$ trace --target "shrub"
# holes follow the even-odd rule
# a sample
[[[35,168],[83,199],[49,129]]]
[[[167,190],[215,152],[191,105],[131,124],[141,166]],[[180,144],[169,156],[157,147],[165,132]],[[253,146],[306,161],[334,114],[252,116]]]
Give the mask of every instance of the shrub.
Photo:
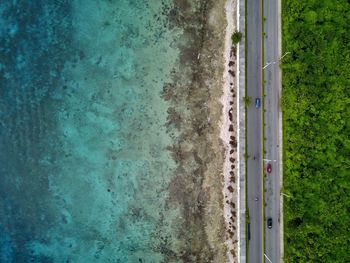
[[[242,37],[242,33],[237,31],[235,31],[232,35],[231,37],[232,41],[233,44],[237,44],[241,41]]]

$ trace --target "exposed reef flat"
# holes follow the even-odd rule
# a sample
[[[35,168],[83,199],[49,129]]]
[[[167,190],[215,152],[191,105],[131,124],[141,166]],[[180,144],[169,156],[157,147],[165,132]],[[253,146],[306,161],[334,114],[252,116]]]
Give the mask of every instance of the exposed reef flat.
[[[179,134],[173,147],[169,148],[177,164],[176,174],[170,185],[170,196],[171,204],[181,210],[184,217],[184,224],[182,234],[183,238],[189,242],[187,249],[183,248],[187,253],[188,257],[184,258],[184,262],[227,262],[227,240],[232,237],[225,227],[223,191],[224,183],[224,158],[225,148],[220,138],[220,133],[222,128],[222,107],[223,83],[222,79],[225,60],[224,54],[226,21],[225,15],[225,7],[226,1],[201,1],[195,9],[183,4],[187,1],[177,1],[183,7],[179,9],[181,20],[172,22],[184,29],[184,34],[190,41],[180,47],[181,68],[172,71],[172,82],[164,86],[163,97],[172,104],[169,109],[168,124],[177,128]]]

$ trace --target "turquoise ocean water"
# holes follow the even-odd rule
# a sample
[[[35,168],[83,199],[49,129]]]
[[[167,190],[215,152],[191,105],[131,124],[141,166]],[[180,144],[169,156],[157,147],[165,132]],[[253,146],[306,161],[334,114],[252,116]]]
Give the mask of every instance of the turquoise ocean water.
[[[179,135],[178,127],[169,124],[169,102],[161,95],[165,84],[172,82],[172,73],[183,66],[179,47],[190,41],[181,27],[174,24],[174,20],[181,20],[179,8],[195,9],[200,5],[194,1],[184,1],[178,9],[171,0],[54,0],[34,0],[30,1],[2,0],[0,4],[0,170],[1,175],[0,194],[0,262],[191,262],[197,262],[195,255],[184,257],[185,249],[190,250],[188,240],[183,240],[180,233],[184,223],[179,207],[169,204],[169,186],[178,167],[170,147]]]

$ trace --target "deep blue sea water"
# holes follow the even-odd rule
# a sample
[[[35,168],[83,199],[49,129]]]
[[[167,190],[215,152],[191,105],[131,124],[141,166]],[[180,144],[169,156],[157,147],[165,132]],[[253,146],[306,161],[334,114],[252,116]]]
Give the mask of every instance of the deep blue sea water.
[[[179,208],[169,205],[169,185],[178,166],[169,149],[179,134],[179,129],[169,123],[169,103],[161,95],[165,84],[171,82],[172,71],[179,69],[183,60],[178,46],[184,46],[188,40],[182,28],[171,23],[169,18],[181,20],[171,0],[27,0],[2,0],[0,4],[0,223],[0,262],[183,262],[181,249],[189,245],[189,240],[182,240],[179,234],[184,222]],[[187,3],[182,6],[189,9],[192,3],[188,1],[176,1]]]

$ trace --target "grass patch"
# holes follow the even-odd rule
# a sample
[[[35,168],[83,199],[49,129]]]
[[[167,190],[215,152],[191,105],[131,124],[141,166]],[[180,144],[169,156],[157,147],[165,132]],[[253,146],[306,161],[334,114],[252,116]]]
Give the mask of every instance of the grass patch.
[[[246,109],[247,108],[250,106],[251,106],[252,102],[252,98],[249,96],[244,96],[243,99]]]

